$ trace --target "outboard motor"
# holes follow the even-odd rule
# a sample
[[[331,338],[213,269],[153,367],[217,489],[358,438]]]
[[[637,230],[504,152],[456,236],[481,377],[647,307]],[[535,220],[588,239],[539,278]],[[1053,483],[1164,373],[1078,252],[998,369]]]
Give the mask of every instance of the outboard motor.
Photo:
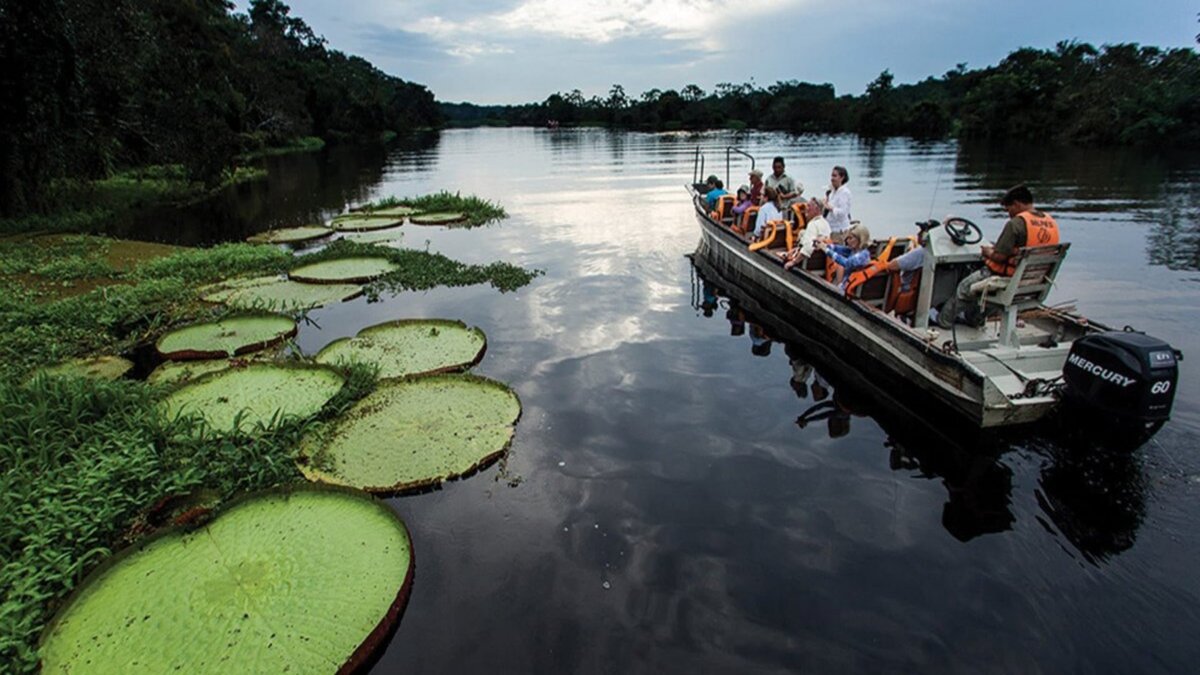
[[[1178,373],[1178,361],[1182,359],[1182,354],[1160,339],[1127,329],[1087,335],[1074,341],[1063,369],[1064,383],[1063,397],[1067,403],[1091,412],[1093,420],[1097,412],[1121,424],[1156,428],[1168,419],[1172,409]]]

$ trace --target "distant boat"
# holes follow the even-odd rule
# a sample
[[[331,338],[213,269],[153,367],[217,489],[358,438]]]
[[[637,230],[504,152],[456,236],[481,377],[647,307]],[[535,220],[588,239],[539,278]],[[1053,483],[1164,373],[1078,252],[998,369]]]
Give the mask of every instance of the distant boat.
[[[1170,417],[1180,354],[1161,340],[1133,331],[1114,331],[1065,309],[1043,305],[1068,245],[1025,248],[1013,277],[994,277],[987,306],[1002,315],[979,328],[958,325],[949,330],[929,327],[929,307],[952,294],[963,272],[980,264],[978,248],[962,237],[974,225],[961,219],[929,225],[923,268],[911,283],[917,288],[899,304],[899,274],[880,274],[849,294],[826,279],[823,253],[816,250],[804,268],[785,269],[777,253],[798,238],[802,224],[776,221],[758,244],[734,226],[733,218],[709,209],[703,194],[703,158],[699,150],[689,190],[702,236],[696,256],[726,277],[786,304],[792,319],[819,330],[833,349],[861,353],[890,372],[899,384],[931,396],[957,415],[984,429],[1034,422],[1053,412],[1063,399],[1093,409],[1102,416],[1153,431]],[[872,255],[896,255],[911,243],[906,239],[871,242]]]

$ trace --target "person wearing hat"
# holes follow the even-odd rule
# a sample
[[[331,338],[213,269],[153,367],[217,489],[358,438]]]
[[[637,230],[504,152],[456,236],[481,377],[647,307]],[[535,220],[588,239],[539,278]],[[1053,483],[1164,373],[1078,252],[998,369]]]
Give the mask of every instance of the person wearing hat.
[[[754,169],[749,173],[750,185],[750,198],[753,205],[761,205],[763,201],[763,190],[764,186],[763,177],[763,172],[758,169]]]
[[[848,275],[866,266],[870,262],[871,257],[869,249],[870,237],[868,229],[862,223],[856,223],[846,232],[843,244],[828,244],[822,241],[817,242],[816,247],[824,250],[829,259],[838,265],[834,275],[833,283],[843,288]]]
[[[724,189],[723,182],[715,175],[711,175],[707,178],[706,183],[709,189],[705,194],[705,198],[710,209],[715,208],[717,199],[729,193]]]
[[[738,188],[736,195],[735,204],[733,208],[733,213],[739,218],[748,208],[754,204],[750,196],[750,187],[743,185]]]

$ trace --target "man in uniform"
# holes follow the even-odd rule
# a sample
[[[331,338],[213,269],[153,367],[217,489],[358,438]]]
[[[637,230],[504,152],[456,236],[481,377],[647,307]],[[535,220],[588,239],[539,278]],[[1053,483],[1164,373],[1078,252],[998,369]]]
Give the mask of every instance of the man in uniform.
[[[799,196],[803,191],[803,186],[797,183],[784,172],[785,164],[782,156],[776,156],[772,163],[773,173],[766,177],[765,185],[775,189],[783,203],[783,209],[786,213],[788,208]]]
[[[985,318],[980,310],[979,303],[971,288],[975,284],[992,276],[1012,276],[1015,271],[1015,258],[1020,249],[1025,247],[1054,245],[1059,243],[1059,231],[1056,221],[1044,212],[1034,209],[1031,191],[1023,183],[1008,190],[999,202],[1010,218],[1005,224],[1001,233],[994,246],[986,245],[980,246],[984,266],[967,276],[958,284],[955,299],[962,312],[960,317],[954,303],[949,301],[938,316],[938,323],[944,327],[949,327],[951,321],[957,319],[966,324],[980,326]]]

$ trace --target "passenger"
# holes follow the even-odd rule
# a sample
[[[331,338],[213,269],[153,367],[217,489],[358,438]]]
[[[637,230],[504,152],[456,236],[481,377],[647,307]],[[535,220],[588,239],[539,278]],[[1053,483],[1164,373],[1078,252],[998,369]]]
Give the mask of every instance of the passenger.
[[[704,194],[709,208],[712,209],[716,206],[717,199],[722,196],[728,194],[724,189],[723,182],[715,175],[710,175],[706,180],[709,190]]]
[[[755,227],[752,237],[752,241],[758,241],[762,236],[768,222],[772,220],[782,220],[784,217],[782,210],[782,206],[779,192],[774,188],[768,185],[764,189],[765,201],[758,213]]]
[[[868,246],[870,241],[869,232],[865,226],[860,223],[851,227],[844,237],[844,245],[817,243],[817,247],[825,251],[827,256],[838,266],[832,283],[844,288],[847,275],[866,266],[871,261],[871,256]]]
[[[736,216],[735,221],[740,219],[742,215],[748,208],[754,204],[750,195],[750,188],[745,185],[741,185],[737,190],[735,204],[733,208],[733,212]]]
[[[779,156],[774,158],[772,163],[773,173],[766,178],[766,186],[777,189],[783,208],[789,206],[803,191],[803,186],[784,173],[785,166],[783,157]]]
[[[761,205],[763,200],[763,190],[765,186],[763,180],[763,172],[758,169],[754,169],[749,173],[750,185],[750,198],[753,205]]]
[[[1049,215],[1033,208],[1033,196],[1028,187],[1022,184],[1009,189],[1002,198],[1000,204],[1009,216],[995,245],[982,245],[981,250],[984,266],[962,279],[957,287],[955,298],[945,303],[936,322],[946,329],[955,321],[978,327],[983,325],[985,318],[971,288],[976,283],[993,276],[1011,276],[1015,272],[1011,259],[1026,245],[1036,246],[1053,245],[1059,243],[1059,231],[1056,221]]]
[[[821,214],[822,210],[820,204],[814,199],[810,199],[806,204],[805,214],[807,223],[802,231],[798,245],[790,251],[780,254],[785,261],[784,269],[790,269],[795,266],[802,263],[810,257],[817,243],[821,241],[830,242],[831,229],[827,221]]]
[[[847,185],[849,178],[847,170],[841,166],[835,166],[831,172],[831,182],[825,198],[822,202],[825,216],[831,228],[833,241],[840,244],[851,227],[851,193]]]

